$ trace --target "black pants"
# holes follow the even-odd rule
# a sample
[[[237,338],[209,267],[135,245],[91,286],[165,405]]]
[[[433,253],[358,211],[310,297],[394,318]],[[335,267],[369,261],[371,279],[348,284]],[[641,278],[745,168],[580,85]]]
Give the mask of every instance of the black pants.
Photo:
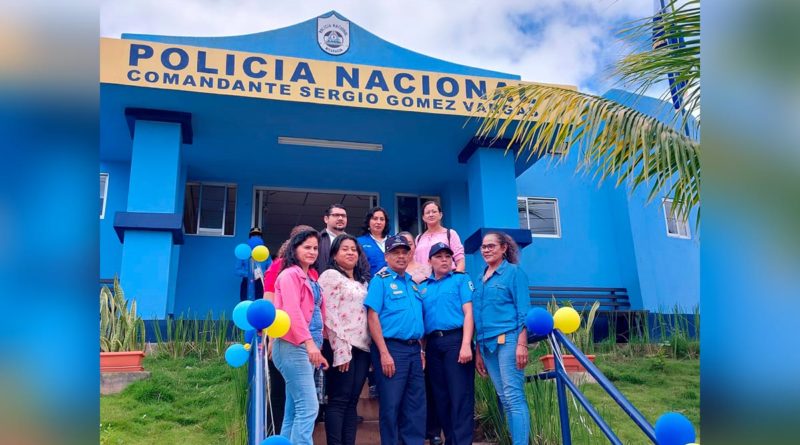
[[[326,380],[327,402],[325,406],[325,425],[327,445],[355,445],[357,422],[357,406],[360,394],[364,386],[370,363],[370,354],[357,348],[352,347],[352,358],[347,372],[342,372],[332,366],[327,370],[325,374]],[[323,354],[331,365],[333,361],[333,352],[329,342],[325,340],[323,347]]]
[[[266,426],[269,432],[273,431],[272,426],[274,421],[275,428],[272,434],[276,435],[280,434],[281,426],[283,421],[286,401],[285,380],[271,359],[268,361],[269,371],[269,380],[270,384],[269,399],[269,403],[267,407],[267,422]]]
[[[254,282],[254,299],[259,299],[263,298],[264,289],[263,287],[263,283],[261,279],[255,279]],[[240,285],[240,301],[248,300],[248,278],[243,276]]]
[[[426,350],[426,375],[429,376],[434,404],[445,435],[447,445],[472,445],[474,422],[474,360],[464,364],[457,363],[461,346],[462,334],[460,330],[448,333],[443,336],[430,335],[427,339]]]

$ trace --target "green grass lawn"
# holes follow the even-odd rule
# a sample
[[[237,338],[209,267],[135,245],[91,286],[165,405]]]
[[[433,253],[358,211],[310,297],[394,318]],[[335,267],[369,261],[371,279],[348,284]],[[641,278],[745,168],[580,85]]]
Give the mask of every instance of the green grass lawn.
[[[639,358],[628,358],[607,354],[599,354],[595,362],[600,369],[634,406],[653,424],[666,411],[675,411],[684,414],[695,426],[699,443],[700,399],[699,370],[699,360],[661,358],[657,357]],[[606,420],[624,444],[647,444],[651,443],[627,415],[605,392],[598,384],[588,384],[581,387],[588,398]]]
[[[100,397],[101,424],[100,442],[105,445],[128,444],[175,444],[182,443],[207,444],[223,444],[241,442],[242,420],[237,416],[239,400],[237,394],[244,396],[244,368],[233,370],[220,358],[201,360],[191,357],[173,359],[146,357],[144,368],[152,373],[151,378],[134,383],[119,394]]]
[[[245,369],[231,370],[221,357],[202,360],[191,357],[173,359],[146,357],[144,367],[153,374],[150,379],[134,383],[120,394],[100,397],[101,444],[174,444],[181,443],[214,444],[243,443],[244,435],[243,419],[238,415],[244,394]],[[621,354],[597,354],[596,364],[652,424],[663,412],[676,411],[683,413],[699,428],[699,359],[678,360],[660,357],[627,357]],[[631,420],[598,385],[585,384],[580,387],[625,444],[645,444],[650,443]],[[539,430],[558,431],[558,417],[554,394],[550,386],[543,386],[546,396],[540,396],[542,390],[529,392],[534,418],[543,423]],[[608,442],[585,413],[584,421],[591,431],[590,435],[573,408],[572,424],[574,444],[603,444]],[[538,360],[534,360],[529,373],[540,367]],[[551,440],[539,439],[536,444],[558,443]],[[479,401],[477,405],[480,414],[483,404]]]

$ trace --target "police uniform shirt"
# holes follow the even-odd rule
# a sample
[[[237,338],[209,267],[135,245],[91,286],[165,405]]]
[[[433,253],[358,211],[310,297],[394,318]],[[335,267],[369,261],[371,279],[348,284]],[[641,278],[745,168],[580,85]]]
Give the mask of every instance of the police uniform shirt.
[[[412,280],[411,275],[407,273],[401,275],[387,267],[371,279],[364,305],[378,313],[384,338],[392,338],[404,340],[421,339],[424,333],[422,306],[422,299],[416,284]]]
[[[472,301],[472,294],[474,290],[474,286],[469,276],[462,272],[450,272],[437,281],[433,275],[423,282],[420,289],[423,301],[424,326],[426,335],[438,330],[450,330],[464,327],[463,305]]]

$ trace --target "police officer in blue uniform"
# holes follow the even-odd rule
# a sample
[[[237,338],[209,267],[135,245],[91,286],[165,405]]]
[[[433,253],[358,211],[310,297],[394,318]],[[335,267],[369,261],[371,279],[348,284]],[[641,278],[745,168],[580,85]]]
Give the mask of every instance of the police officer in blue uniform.
[[[417,286],[406,271],[409,260],[410,245],[403,236],[393,236],[386,239],[385,256],[388,266],[372,278],[364,304],[368,309],[368,324],[373,343],[371,352],[379,396],[381,445],[396,445],[401,442],[405,445],[423,445],[425,432],[426,402],[424,371],[424,357],[421,345],[424,329],[421,297]]]
[[[432,270],[431,276],[421,284],[426,339],[425,344],[427,366],[426,371],[431,384],[433,406],[427,408],[436,410],[443,429],[447,445],[472,445],[474,424],[474,378],[475,366],[472,339],[474,330],[472,306],[472,295],[475,287],[467,274],[451,270],[453,251],[447,244],[440,242],[430,247],[429,258]]]

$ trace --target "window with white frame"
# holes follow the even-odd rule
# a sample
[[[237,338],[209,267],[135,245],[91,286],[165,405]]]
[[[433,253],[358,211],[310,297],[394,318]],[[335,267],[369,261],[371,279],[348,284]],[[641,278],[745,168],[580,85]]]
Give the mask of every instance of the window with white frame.
[[[109,177],[108,173],[100,173],[100,219],[104,219],[105,214],[107,194],[108,188],[108,177]]]
[[[673,209],[673,200],[669,199],[663,199],[662,204],[666,227],[667,232],[667,236],[677,238],[690,239],[691,237],[688,221],[685,217],[679,217]]]
[[[529,229],[534,237],[547,237],[558,238],[561,236],[560,225],[560,219],[557,199],[553,198],[525,197],[518,197],[518,211],[520,228]]]
[[[237,187],[231,184],[205,183],[187,183],[186,187],[184,209],[184,233],[189,234],[220,236],[234,236],[236,199]]]

